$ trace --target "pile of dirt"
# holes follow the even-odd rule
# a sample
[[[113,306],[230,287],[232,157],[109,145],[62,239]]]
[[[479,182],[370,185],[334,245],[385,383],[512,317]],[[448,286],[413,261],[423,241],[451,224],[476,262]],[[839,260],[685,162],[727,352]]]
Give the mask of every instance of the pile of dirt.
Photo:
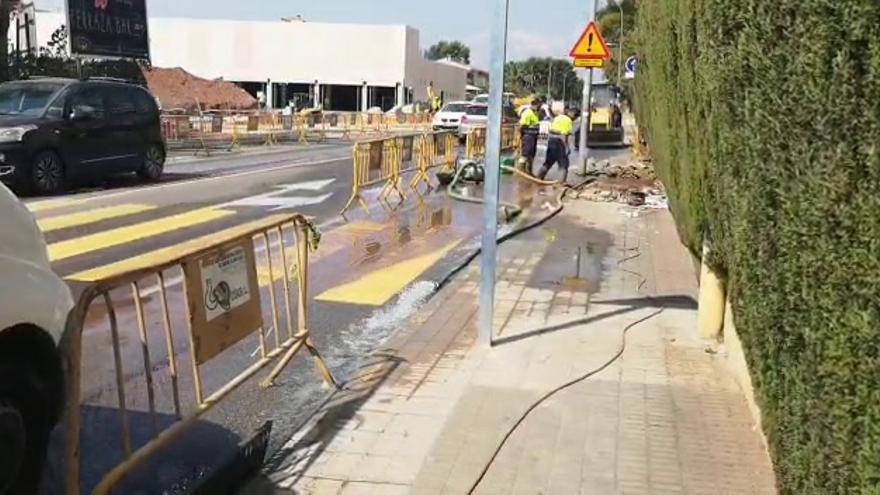
[[[149,69],[144,69],[144,76],[150,90],[158,99],[164,110],[183,109],[188,111],[203,110],[243,110],[257,108],[258,104],[257,100],[244,90],[231,82],[221,81],[213,81],[197,77],[180,68],[155,68]]]
[[[625,203],[630,206],[638,207],[645,206],[656,208],[666,208],[665,188],[657,178],[652,164],[635,161],[612,164],[606,161],[598,166],[598,180],[580,192],[579,197],[593,201]]]

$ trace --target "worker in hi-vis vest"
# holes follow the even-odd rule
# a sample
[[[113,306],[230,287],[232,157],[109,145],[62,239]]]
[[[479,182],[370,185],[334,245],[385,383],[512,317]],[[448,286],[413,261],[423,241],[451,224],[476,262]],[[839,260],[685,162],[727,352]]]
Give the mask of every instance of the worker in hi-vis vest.
[[[441,104],[441,100],[434,91],[433,82],[432,80],[429,85],[427,90],[428,96],[428,101],[432,113],[436,113],[440,110]]]
[[[521,156],[520,158],[521,168],[531,174],[533,174],[533,164],[537,151],[537,146],[540,128],[540,119],[538,112],[542,103],[539,98],[534,98],[529,106],[523,110],[520,117],[521,147]]]
[[[577,110],[569,107],[564,113],[555,117],[552,122],[550,128],[550,133],[545,161],[538,175],[539,178],[543,180],[554,165],[558,165],[562,175],[560,181],[565,182],[568,173],[569,163],[569,145],[568,141],[573,131],[573,120],[577,114]]]

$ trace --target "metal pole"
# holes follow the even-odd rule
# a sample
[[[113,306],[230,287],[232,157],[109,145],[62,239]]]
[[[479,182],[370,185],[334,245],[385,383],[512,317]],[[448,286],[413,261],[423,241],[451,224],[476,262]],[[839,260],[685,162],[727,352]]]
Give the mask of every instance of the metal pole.
[[[509,0],[495,0],[497,20],[493,27],[491,38],[490,77],[488,120],[486,143],[486,152],[482,244],[480,264],[479,335],[480,344],[488,347],[492,345],[497,248],[497,230],[500,170],[501,125],[509,9]]]
[[[584,83],[584,87],[582,95],[582,111],[579,141],[580,141],[579,159],[582,174],[586,175],[587,170],[588,150],[587,146],[588,136],[588,131],[591,119],[591,96],[593,77],[593,68],[590,68],[588,78]],[[592,5],[591,20],[595,21],[596,15],[598,8],[598,0],[593,0]]]
[[[617,2],[616,4],[620,12],[620,29],[618,39],[618,45],[619,43],[618,52],[619,54],[617,64],[618,65],[617,84],[619,86],[621,85],[622,71],[622,67],[624,63],[623,56],[624,30],[624,15],[621,2]]]
[[[549,64],[548,75],[547,93],[548,105],[552,104],[552,92],[551,85],[552,87],[553,68],[553,64],[552,59]]]

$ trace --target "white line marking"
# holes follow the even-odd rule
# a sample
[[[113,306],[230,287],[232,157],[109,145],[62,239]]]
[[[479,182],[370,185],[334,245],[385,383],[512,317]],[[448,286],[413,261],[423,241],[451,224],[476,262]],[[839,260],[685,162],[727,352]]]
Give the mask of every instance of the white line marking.
[[[301,190],[318,191],[326,187],[335,182],[335,178],[330,179],[288,184],[283,184],[275,186],[275,190],[268,192],[235,200],[218,206],[220,208],[235,206],[256,206],[269,207],[271,211],[277,211],[322,203],[333,195],[329,193],[318,197],[285,197],[284,194],[293,191]]]
[[[80,201],[89,201],[98,199],[103,200],[120,196],[135,194],[146,191],[151,191],[185,185],[190,185],[196,183],[206,183],[221,180],[237,178],[279,171],[293,168],[326,164],[337,162],[349,159],[349,156],[341,156],[341,157],[309,162],[298,162],[282,165],[254,170],[249,170],[211,177],[172,182],[150,186],[127,189],[109,193],[102,191],[80,195],[73,195],[65,197],[65,199],[74,199]]]

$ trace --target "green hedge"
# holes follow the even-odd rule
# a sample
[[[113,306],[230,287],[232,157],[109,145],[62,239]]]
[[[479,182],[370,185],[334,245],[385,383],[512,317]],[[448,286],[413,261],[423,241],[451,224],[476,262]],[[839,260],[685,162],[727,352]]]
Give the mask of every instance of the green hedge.
[[[726,274],[734,310],[761,407],[781,492],[796,494],[880,494],[880,3],[876,0],[648,0],[638,2],[637,31],[640,61],[636,90],[637,107],[660,174],[668,188],[682,237],[697,252],[705,235],[716,249],[712,262]]]

